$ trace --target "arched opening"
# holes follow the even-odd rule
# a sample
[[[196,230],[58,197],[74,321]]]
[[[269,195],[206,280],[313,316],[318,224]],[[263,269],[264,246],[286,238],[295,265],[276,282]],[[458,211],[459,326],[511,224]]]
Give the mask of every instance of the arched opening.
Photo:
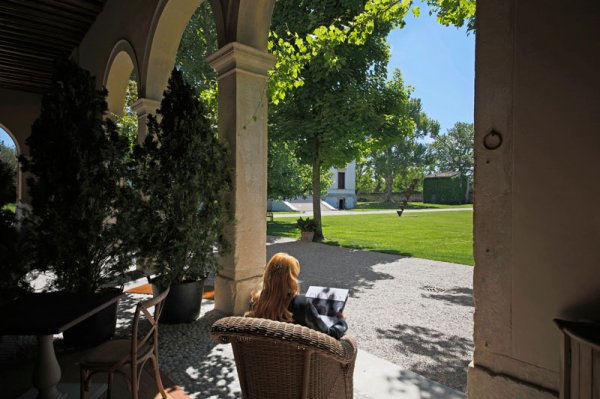
[[[192,16],[203,0],[176,0],[166,2],[158,9],[151,27],[151,39],[148,43],[149,48],[146,52],[146,57],[143,63],[144,69],[141,74],[140,97],[156,100],[160,100],[176,58],[183,33]]]
[[[132,84],[132,80],[137,88],[137,78],[139,75],[137,61],[134,51],[130,43],[125,40],[121,40],[116,43],[110,56],[106,67],[104,86],[108,92],[107,100],[109,113],[118,117],[122,117],[124,112],[124,105],[126,102],[128,93]]]
[[[19,167],[17,157],[21,154],[17,142],[17,141],[8,128],[0,123],[0,162],[2,162],[1,170],[2,176],[0,176],[2,186],[0,190],[7,203],[5,206],[12,211],[16,211],[16,202],[21,199],[21,172]]]

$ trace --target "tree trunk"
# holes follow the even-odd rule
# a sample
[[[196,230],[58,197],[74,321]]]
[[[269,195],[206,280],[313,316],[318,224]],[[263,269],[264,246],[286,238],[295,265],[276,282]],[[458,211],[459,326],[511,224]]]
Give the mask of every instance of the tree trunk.
[[[392,195],[393,189],[393,174],[389,174],[384,177],[386,186],[384,201],[386,203],[392,203],[393,201]]]
[[[317,138],[315,138],[314,151],[313,155],[312,186],[313,208],[313,217],[317,225],[317,228],[314,235],[313,241],[318,242],[322,241],[324,239],[321,221],[321,215],[320,178],[320,169],[321,165],[320,158],[320,143]]]
[[[462,175],[466,177],[464,177],[464,181],[466,182],[465,193],[465,198],[464,203],[469,203],[470,182],[470,178],[468,176],[464,175]]]

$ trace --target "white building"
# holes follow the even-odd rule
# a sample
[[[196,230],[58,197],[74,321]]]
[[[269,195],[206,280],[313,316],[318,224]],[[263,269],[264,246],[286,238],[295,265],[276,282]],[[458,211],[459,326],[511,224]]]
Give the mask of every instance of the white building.
[[[353,161],[341,169],[331,168],[330,171],[332,173],[333,183],[328,190],[327,194],[323,200],[333,207],[340,210],[345,209],[353,209],[356,205],[356,161]]]
[[[329,188],[326,195],[321,199],[321,210],[350,209],[356,207],[356,162],[353,161],[344,168],[331,168],[330,172],[332,176],[333,183]],[[312,211],[312,195],[305,198],[297,198],[286,201],[269,201],[268,205],[268,209],[274,211]]]

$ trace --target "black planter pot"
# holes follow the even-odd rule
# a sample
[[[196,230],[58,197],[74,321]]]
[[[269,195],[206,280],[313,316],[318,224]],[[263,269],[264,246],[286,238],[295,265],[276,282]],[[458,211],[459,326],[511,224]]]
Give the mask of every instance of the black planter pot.
[[[78,348],[83,347],[95,346],[110,339],[115,333],[117,318],[118,301],[94,315],[63,332],[64,344],[69,347],[74,347]]]
[[[186,282],[179,284],[171,284],[170,291],[166,298],[162,314],[160,318],[159,322],[165,324],[170,324],[189,323],[195,321],[198,317],[200,313],[204,284],[204,279],[197,281]],[[152,285],[154,296],[158,295],[161,290],[154,281]]]

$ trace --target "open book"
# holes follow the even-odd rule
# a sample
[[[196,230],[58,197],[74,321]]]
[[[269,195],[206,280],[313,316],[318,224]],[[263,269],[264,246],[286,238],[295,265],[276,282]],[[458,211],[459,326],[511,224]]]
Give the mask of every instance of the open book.
[[[328,287],[310,286],[305,295],[308,301],[310,301],[316,308],[319,314],[319,318],[324,321],[329,328],[339,320],[337,314],[343,311],[348,297],[348,290],[346,289]]]

